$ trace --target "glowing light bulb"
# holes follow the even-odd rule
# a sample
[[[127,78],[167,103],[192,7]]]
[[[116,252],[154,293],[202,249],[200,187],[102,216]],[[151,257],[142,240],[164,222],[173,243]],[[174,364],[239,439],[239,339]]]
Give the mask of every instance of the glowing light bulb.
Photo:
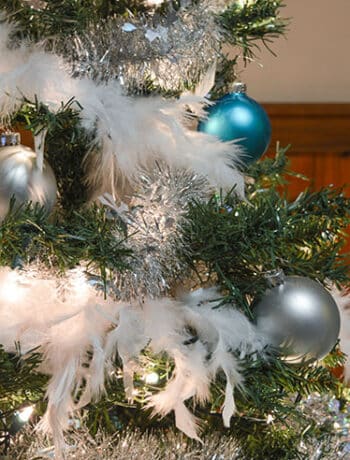
[[[147,4],[150,6],[157,6],[163,3],[164,0],[147,0]]]
[[[34,408],[33,406],[28,406],[28,407],[21,409],[17,414],[17,418],[18,418],[20,422],[24,423],[28,422],[32,414],[33,414]]]
[[[157,384],[159,381],[159,377],[158,373],[154,372],[152,372],[148,374],[147,373],[144,379],[147,385],[148,384]]]
[[[254,4],[256,0],[238,0],[237,2],[240,7],[242,8],[247,5],[248,6]]]

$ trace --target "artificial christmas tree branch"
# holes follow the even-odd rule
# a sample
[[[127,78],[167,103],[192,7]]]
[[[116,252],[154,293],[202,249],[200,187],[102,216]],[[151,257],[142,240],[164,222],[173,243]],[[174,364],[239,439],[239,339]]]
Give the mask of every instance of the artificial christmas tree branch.
[[[214,430],[233,434],[242,459],[293,459],[309,455],[303,443],[322,444],[335,430],[329,422],[317,425],[305,408],[305,399],[315,392],[332,393],[339,404],[339,421],[347,398],[341,382],[334,377],[329,367],[343,364],[347,338],[342,328],[338,344],[339,310],[345,319],[348,295],[336,289],[349,286],[348,257],[341,254],[346,228],[350,221],[350,203],[343,190],[330,187],[314,192],[307,190],[293,201],[282,190],[291,174],[283,148],[275,156],[247,166],[241,142],[233,135],[226,143],[194,128],[193,123],[208,102],[203,96],[232,82],[238,57],[229,62],[223,54],[224,42],[240,47],[242,57],[248,61],[259,47],[285,32],[286,21],[280,17],[281,1],[205,1],[143,2],[79,1],[48,2],[34,1],[3,1],[7,22],[0,23],[0,111],[3,125],[22,123],[36,135],[46,130],[45,157],[56,173],[59,192],[55,212],[22,198],[20,185],[28,192],[39,188],[43,170],[34,169],[36,181],[23,182],[24,148],[13,149],[11,133],[1,137],[0,170],[13,185],[17,201],[11,200],[0,187],[4,207],[0,228],[0,385],[5,396],[0,402],[7,450],[11,439],[8,422],[24,400],[36,402],[46,390],[45,409],[37,402],[38,427],[52,434],[56,458],[69,456],[63,435],[82,414],[89,435],[74,432],[80,448],[83,439],[136,425],[146,430],[174,425],[195,440],[211,436]],[[312,335],[323,349],[289,350],[285,343],[297,342],[278,312],[271,318],[283,340],[276,342],[270,330],[262,328],[258,311],[271,293],[278,309],[288,309],[297,297],[296,319],[305,340]],[[292,303],[279,296],[291,280],[302,285],[292,290]],[[332,332],[330,341],[320,332],[325,317]],[[40,456],[37,436],[32,447],[25,445],[24,450]],[[254,120],[249,136],[255,143],[259,118]],[[16,342],[20,342],[23,363],[17,355]],[[10,165],[14,149],[18,168]],[[231,94],[228,113],[236,108]],[[268,139],[268,122],[262,134]],[[199,429],[198,418],[203,420],[203,431]],[[19,456],[18,443],[12,452]]]

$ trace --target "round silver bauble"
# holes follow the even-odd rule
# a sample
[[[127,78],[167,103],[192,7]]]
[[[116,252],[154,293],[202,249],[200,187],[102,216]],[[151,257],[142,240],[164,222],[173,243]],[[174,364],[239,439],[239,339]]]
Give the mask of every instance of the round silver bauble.
[[[305,277],[297,276],[286,276],[283,283],[268,290],[265,295],[255,307],[255,316],[258,329],[267,336],[271,344],[281,349],[282,356],[286,361],[294,363],[309,363],[323,358],[331,351],[338,338],[340,327],[340,316],[338,308],[332,296],[320,283]]]
[[[51,168],[47,162],[44,162],[42,170],[38,168],[36,153],[31,149],[20,144],[14,145],[5,145],[0,147],[0,221],[4,218],[8,212],[11,198],[14,197],[16,201],[15,204],[20,204],[27,201],[34,203],[38,203],[45,208],[48,212],[52,210],[56,200],[56,195],[57,189],[55,176]]]

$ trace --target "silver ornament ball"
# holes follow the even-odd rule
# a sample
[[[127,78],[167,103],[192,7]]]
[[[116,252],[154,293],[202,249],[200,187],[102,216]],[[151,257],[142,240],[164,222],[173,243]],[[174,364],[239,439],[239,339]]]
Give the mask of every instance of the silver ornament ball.
[[[338,308],[332,296],[320,283],[305,277],[297,276],[286,276],[283,283],[268,290],[265,295],[255,307],[255,316],[258,329],[267,336],[273,346],[279,347],[285,360],[294,363],[307,363],[324,358],[332,349],[338,338],[340,327],[340,316]]]
[[[11,134],[12,137],[1,135],[2,146],[0,148],[0,221],[4,218],[8,212],[11,198],[14,197],[16,201],[16,205],[29,201],[33,203],[38,203],[50,212],[55,204],[57,188],[54,174],[48,163],[44,161],[42,170],[38,168],[36,153],[31,149],[18,143],[20,138],[15,134]],[[9,142],[15,145],[8,145],[8,139],[13,140]]]

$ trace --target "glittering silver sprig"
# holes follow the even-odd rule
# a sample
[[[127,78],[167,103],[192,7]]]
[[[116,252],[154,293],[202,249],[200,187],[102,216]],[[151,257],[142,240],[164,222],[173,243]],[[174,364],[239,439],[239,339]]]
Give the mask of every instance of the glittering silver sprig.
[[[146,459],[155,460],[168,459],[229,460],[248,460],[234,436],[225,436],[221,433],[214,432],[203,435],[203,445],[191,441],[178,431],[166,430],[159,430],[153,434],[143,434],[138,431],[123,431],[112,435],[99,431],[93,438],[87,428],[77,420],[80,428],[67,434],[67,441],[66,460],[78,459],[91,460],[101,459],[106,460],[142,460]],[[19,460],[42,460],[55,458],[54,449],[49,439],[36,430],[34,435],[31,429],[27,429],[18,438],[8,453],[8,458],[15,458]],[[349,437],[339,437],[335,428],[334,436],[327,439],[327,444],[323,443],[316,439],[301,442],[299,446],[300,458],[316,460],[324,459],[331,460],[348,459],[350,451]],[[322,396],[313,393],[304,403],[304,412],[323,423],[329,417],[338,419],[341,413],[335,399],[330,395]],[[347,435],[349,432],[349,427],[347,423]]]
[[[300,406],[303,413],[316,421],[318,426],[327,425],[332,427],[334,436],[330,445],[328,441],[320,443],[313,442],[314,452],[313,460],[318,460],[322,458],[332,459],[341,458],[343,459],[350,458],[350,391],[347,391],[347,396],[345,400],[345,407],[342,408],[341,402],[334,395],[326,394],[313,393],[301,401]],[[307,446],[301,442],[301,451],[310,452],[310,445]]]
[[[181,228],[189,202],[193,200],[202,200],[208,196],[210,189],[207,180],[189,171],[171,169],[167,166],[158,164],[150,173],[144,170],[139,172],[137,190],[132,199],[130,204],[126,209],[114,207],[115,217],[125,222],[128,234],[127,243],[134,253],[130,259],[130,270],[116,276],[115,285],[119,293],[118,297],[127,300],[144,296],[157,297],[167,292],[171,284],[186,273],[186,268],[182,259],[178,255],[186,250],[181,237]]]
[[[218,434],[209,435],[203,445],[191,442],[182,435],[171,431],[160,431],[154,434],[143,434],[139,432],[128,431],[112,436],[99,431],[94,438],[89,433],[87,429],[82,430],[71,434],[68,438],[68,442],[65,460],[95,460],[99,459],[108,460],[162,460],[166,459],[173,460],[187,459],[210,460],[243,460],[242,454],[235,440],[228,437],[224,438]],[[40,460],[55,459],[54,449],[40,433],[36,432],[34,438],[32,433],[26,432],[21,438],[19,442],[10,452],[11,457],[20,460]]]
[[[142,93],[151,86],[166,91],[178,93],[197,83],[206,72],[216,61],[220,46],[220,28],[213,13],[222,7],[222,2],[207,0],[193,6],[176,11],[169,8],[168,14],[128,18],[114,18],[90,27],[83,35],[77,35],[71,40],[58,41],[55,45],[55,51],[63,54],[72,66],[72,74],[78,77],[87,76],[99,80],[106,80],[118,78],[128,94]]]

